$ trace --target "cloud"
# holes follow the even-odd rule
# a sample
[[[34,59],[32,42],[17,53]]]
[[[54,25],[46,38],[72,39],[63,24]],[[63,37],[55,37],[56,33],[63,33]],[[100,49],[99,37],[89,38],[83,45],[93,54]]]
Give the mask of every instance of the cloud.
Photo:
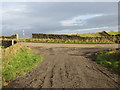
[[[83,15],[75,17],[70,20],[66,20],[60,21],[60,24],[63,26],[75,26],[80,25],[80,26],[84,25],[87,21],[94,18],[103,16],[103,14],[95,14],[91,15]]]
[[[81,33],[89,31],[92,32],[97,31],[95,32],[100,31],[100,27],[113,27],[118,25],[117,23],[118,16],[117,18],[118,12],[117,14],[118,10],[118,3],[103,2],[97,3],[99,2],[71,2],[53,2],[55,3],[49,2],[24,2],[20,3],[12,2],[6,2],[8,3],[3,3],[3,8],[0,8],[0,13],[4,13],[2,15],[2,24],[3,28],[2,29],[0,28],[3,32],[3,35],[11,35],[11,33],[17,33],[21,35],[23,28],[25,31],[26,35],[30,36],[32,32],[33,33],[58,33],[59,31],[59,34],[62,33],[76,32],[80,30]],[[113,30],[117,30],[117,28],[112,28]],[[93,28],[99,28],[97,29],[91,29]],[[110,28],[109,28],[110,30],[112,29]]]
[[[107,31],[114,30],[114,28],[117,32],[116,28],[117,30],[118,26],[113,26],[115,27],[98,27],[92,28],[78,29],[68,29],[60,30],[53,32],[59,34],[59,33],[64,34],[71,34],[82,33],[80,32],[84,33],[88,33],[92,31],[92,32],[99,31],[97,30],[101,31],[106,30]]]
[[[14,2],[119,2],[119,0],[3,0],[5,1],[0,1],[1,2],[11,2],[9,1]]]

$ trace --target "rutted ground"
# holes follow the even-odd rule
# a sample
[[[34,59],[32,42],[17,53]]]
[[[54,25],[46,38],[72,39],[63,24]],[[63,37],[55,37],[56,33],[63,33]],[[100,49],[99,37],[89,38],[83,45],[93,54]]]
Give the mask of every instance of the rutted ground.
[[[100,65],[96,64],[96,62],[92,61],[89,56],[93,53],[95,52],[113,48],[117,48],[119,46],[116,44],[92,44],[50,44],[32,43],[23,43],[23,45],[31,47],[36,53],[37,54],[42,54],[43,56],[43,62],[38,65],[37,68],[33,69],[34,70],[26,75],[26,76],[19,78],[8,85],[7,87],[28,88],[114,88],[118,87],[118,75],[114,74],[110,72],[104,67],[103,67]]]

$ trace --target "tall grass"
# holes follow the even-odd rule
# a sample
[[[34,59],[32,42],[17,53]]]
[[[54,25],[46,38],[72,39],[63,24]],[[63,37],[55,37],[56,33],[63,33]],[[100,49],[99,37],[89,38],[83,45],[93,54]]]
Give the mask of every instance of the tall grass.
[[[99,44],[110,43],[116,43],[116,42],[108,40],[107,41],[105,40],[100,41],[102,40],[91,40],[93,39],[89,40],[72,40],[66,39],[68,40],[62,39],[26,39],[22,40],[22,39],[17,42],[29,42],[42,43],[79,43],[77,44],[82,43],[84,44],[85,43],[91,44],[89,43],[94,43],[97,44],[95,43]]]
[[[34,67],[42,60],[41,56],[35,55],[33,51],[29,48],[21,46],[16,50],[13,50],[17,48],[13,46],[11,47],[9,48],[11,49],[5,50],[3,50],[4,54],[2,60],[2,65],[3,63],[2,68],[2,72],[3,86],[7,85],[9,83],[14,80],[18,77],[25,75],[27,72],[31,71],[33,67]],[[9,50],[11,50],[11,52],[12,53],[7,53],[10,52]]]

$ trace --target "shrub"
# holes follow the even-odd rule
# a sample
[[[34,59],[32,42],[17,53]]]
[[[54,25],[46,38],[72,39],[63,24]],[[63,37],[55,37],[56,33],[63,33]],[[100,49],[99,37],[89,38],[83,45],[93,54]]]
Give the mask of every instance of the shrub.
[[[105,51],[96,53],[97,59],[96,57],[96,62],[105,66],[109,68],[109,69],[118,73],[120,73],[119,69],[120,71],[120,58],[119,54],[120,56],[120,51],[116,51],[118,50],[114,51]]]

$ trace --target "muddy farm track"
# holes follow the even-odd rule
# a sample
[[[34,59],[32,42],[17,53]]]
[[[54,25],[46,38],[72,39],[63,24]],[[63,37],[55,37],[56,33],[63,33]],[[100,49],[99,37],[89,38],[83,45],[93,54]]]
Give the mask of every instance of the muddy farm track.
[[[7,87],[17,88],[21,87],[19,88],[118,88],[118,77],[117,75],[110,72],[104,67],[98,64],[90,58],[94,58],[90,56],[92,55],[91,54],[98,51],[102,51],[105,50],[118,48],[118,45],[116,44],[55,44],[37,43],[22,43],[22,44],[31,48],[35,51],[36,55],[37,54],[43,55],[43,61],[40,63],[39,63],[37,67],[33,69],[33,71],[29,73],[25,76],[17,79],[9,84]]]

